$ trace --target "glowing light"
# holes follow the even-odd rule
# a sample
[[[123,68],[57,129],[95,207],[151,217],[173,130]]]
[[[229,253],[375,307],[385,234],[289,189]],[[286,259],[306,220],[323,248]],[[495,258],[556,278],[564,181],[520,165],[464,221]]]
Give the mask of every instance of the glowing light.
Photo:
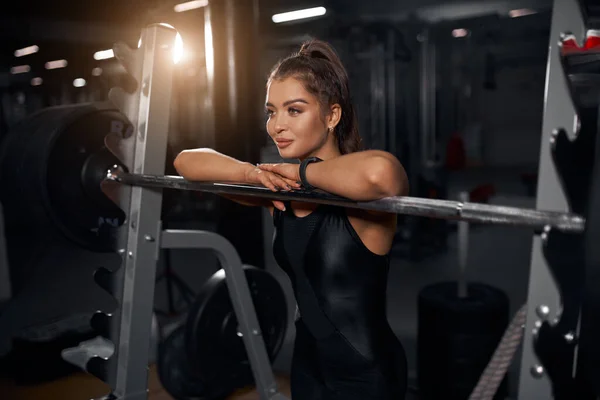
[[[95,60],[102,60],[109,59],[114,57],[114,53],[112,49],[109,49],[105,50],[97,51],[93,56]]]
[[[58,60],[50,61],[45,63],[45,68],[49,70],[54,69],[63,68],[67,66],[68,64],[67,60],[61,59],[63,60]]]
[[[509,15],[511,18],[515,18],[530,15],[538,13],[534,10],[530,9],[523,8],[525,9],[517,9],[509,11]]]
[[[36,45],[32,45],[34,46],[29,46],[15,51],[14,54],[15,57],[22,57],[24,56],[33,54],[38,52],[40,48]]]
[[[183,41],[181,36],[178,32],[175,39],[175,42],[173,52],[173,60],[175,64],[178,64],[182,59],[184,54],[184,50]]]
[[[459,29],[454,29],[452,32],[452,36],[455,38],[459,38],[468,36],[470,32],[466,29],[461,28]]]
[[[192,0],[194,1],[190,1],[178,4],[174,6],[174,11],[177,12],[184,12],[200,8],[205,7],[209,4],[208,0]]]
[[[10,71],[12,75],[16,74],[19,74],[26,73],[30,72],[31,68],[29,65],[19,65],[21,66],[16,66],[12,67]]]
[[[31,81],[31,85],[34,86],[38,86],[42,85],[43,81],[44,80],[40,77],[34,77]]]
[[[98,76],[102,75],[103,69],[99,67],[96,67],[92,69],[92,76]]]
[[[73,82],[73,86],[78,88],[83,87],[86,85],[86,80],[82,78],[76,78]]]
[[[309,18],[325,15],[326,13],[326,7],[315,7],[313,8],[305,9],[288,12],[276,14],[272,16],[272,21],[275,23],[280,23]]]

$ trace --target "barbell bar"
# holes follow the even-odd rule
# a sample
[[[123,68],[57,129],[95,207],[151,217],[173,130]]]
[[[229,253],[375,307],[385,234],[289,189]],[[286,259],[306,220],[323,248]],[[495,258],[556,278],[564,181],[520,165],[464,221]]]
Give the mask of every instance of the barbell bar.
[[[301,201],[322,204],[387,212],[399,214],[442,219],[459,220],[477,223],[526,227],[542,230],[549,226],[564,232],[579,233],[583,232],[585,227],[585,217],[571,213],[520,208],[514,207],[403,196],[389,197],[372,201],[356,201],[317,190],[313,191],[298,190],[274,192],[265,187],[244,184],[190,181],[180,176],[165,176],[125,173],[121,167],[108,169],[105,179],[126,185],[151,188],[164,188],[205,192],[219,194],[242,195],[284,201]]]

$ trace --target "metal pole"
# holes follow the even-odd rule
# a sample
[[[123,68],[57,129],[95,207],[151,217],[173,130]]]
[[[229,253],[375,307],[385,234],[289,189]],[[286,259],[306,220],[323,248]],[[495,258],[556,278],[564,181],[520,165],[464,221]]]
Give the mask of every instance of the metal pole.
[[[452,219],[483,223],[528,227],[542,229],[548,225],[567,232],[582,232],[585,225],[585,219],[578,215],[560,212],[535,210],[493,205],[411,197],[390,197],[368,202],[359,202],[320,191],[310,192],[306,191],[274,192],[265,187],[227,183],[197,182],[188,181],[178,176],[166,176],[131,174],[109,171],[106,179],[126,184],[124,185],[199,191],[215,193],[225,193],[283,200],[308,201],[308,202],[382,211],[386,212],[444,219]]]

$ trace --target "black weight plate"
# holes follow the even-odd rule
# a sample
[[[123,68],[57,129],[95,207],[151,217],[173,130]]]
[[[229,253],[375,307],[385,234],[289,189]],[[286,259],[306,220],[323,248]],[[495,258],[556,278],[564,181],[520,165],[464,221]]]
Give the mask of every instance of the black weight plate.
[[[91,103],[47,108],[19,124],[20,135],[14,134],[4,147],[2,164],[3,176],[10,175],[11,195],[15,194],[15,219],[30,231],[50,227],[59,231],[63,236],[85,248],[96,251],[112,251],[116,229],[126,218],[125,213],[101,192],[99,185],[107,168],[120,162],[104,147],[104,138],[108,132],[122,133],[131,129],[131,125],[124,115],[116,110],[100,108]],[[164,190],[163,212],[173,205],[175,191]],[[174,157],[171,148],[167,149],[166,172],[173,173],[172,161]]]
[[[192,373],[187,360],[187,350],[185,346],[185,325],[177,328],[160,343],[158,350],[157,369],[159,380],[167,392],[177,400],[197,399],[204,395],[205,387],[202,381]]]
[[[191,364],[205,383],[215,387],[239,388],[253,383],[253,375],[228,291],[224,270],[219,270],[203,286],[195,302],[190,309],[186,326],[186,342]],[[250,266],[244,266],[245,274],[251,294],[268,355],[271,361],[276,357],[283,343],[287,326],[287,307],[284,292],[276,279],[266,271]]]
[[[104,136],[114,128],[124,127],[128,123],[123,115],[115,111],[91,111],[78,118],[61,130],[60,134],[50,140],[44,177],[47,193],[45,201],[57,225],[68,238],[86,247],[98,250],[110,250],[117,228],[122,225],[126,217],[124,212],[101,192],[100,187],[102,176],[107,169],[119,162],[104,146]]]
[[[30,173],[35,170],[35,160],[29,160],[26,155],[30,142],[40,128],[44,130],[52,113],[58,112],[54,109],[44,109],[19,122],[10,133],[3,144],[2,164],[1,168],[2,199],[5,217],[5,226],[9,259],[9,263],[11,270],[11,280],[14,292],[18,293],[33,272],[32,268],[41,246],[45,241],[39,239],[48,233],[48,229],[52,225],[39,200],[39,194],[31,195],[31,191],[35,188],[35,175]]]
[[[12,140],[6,144],[2,161],[3,181],[10,189],[8,215],[24,230],[34,233],[46,232],[49,228],[53,230],[57,228],[72,240],[94,250],[107,247],[98,238],[97,233],[93,239],[69,225],[81,225],[82,219],[68,219],[58,214],[66,210],[59,209],[51,202],[55,197],[67,196],[82,187],[81,166],[74,163],[65,163],[59,171],[51,169],[50,186],[47,179],[47,165],[51,156],[69,161],[73,159],[73,155],[54,146],[55,142],[63,137],[63,126],[68,125],[71,121],[84,118],[91,113],[99,112],[97,108],[90,105],[71,105],[46,108],[22,121],[11,134]],[[89,208],[90,198],[81,198],[77,204],[71,205],[71,209],[81,210]],[[95,134],[92,140],[99,136],[103,140],[104,134],[97,129],[85,129],[81,136],[91,140],[88,133]],[[61,182],[65,185],[51,194],[53,180]],[[124,219],[124,213],[111,203],[112,211],[119,213]]]

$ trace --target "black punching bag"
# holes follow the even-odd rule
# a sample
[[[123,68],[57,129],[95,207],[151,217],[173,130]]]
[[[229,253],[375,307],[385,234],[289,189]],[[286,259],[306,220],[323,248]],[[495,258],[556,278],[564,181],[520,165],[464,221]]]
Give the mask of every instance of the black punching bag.
[[[205,21],[211,26],[214,56],[214,80],[208,84],[212,86],[214,114],[215,150],[240,160],[255,163],[259,161],[260,151],[260,124],[258,111],[265,93],[259,93],[259,55],[257,19],[257,0],[216,0],[208,5]],[[220,199],[217,232],[227,238],[237,249],[244,263],[260,266],[264,265],[262,233],[262,212],[259,207],[246,207],[225,199]]]
[[[474,388],[501,339],[509,321],[509,301],[507,295],[499,289],[482,283],[469,283],[466,298],[458,297],[457,282],[441,282],[423,288],[418,297],[418,349],[417,362],[419,393],[419,398],[423,400],[466,400]],[[507,394],[507,379],[505,378],[494,398],[496,400],[504,399]]]

